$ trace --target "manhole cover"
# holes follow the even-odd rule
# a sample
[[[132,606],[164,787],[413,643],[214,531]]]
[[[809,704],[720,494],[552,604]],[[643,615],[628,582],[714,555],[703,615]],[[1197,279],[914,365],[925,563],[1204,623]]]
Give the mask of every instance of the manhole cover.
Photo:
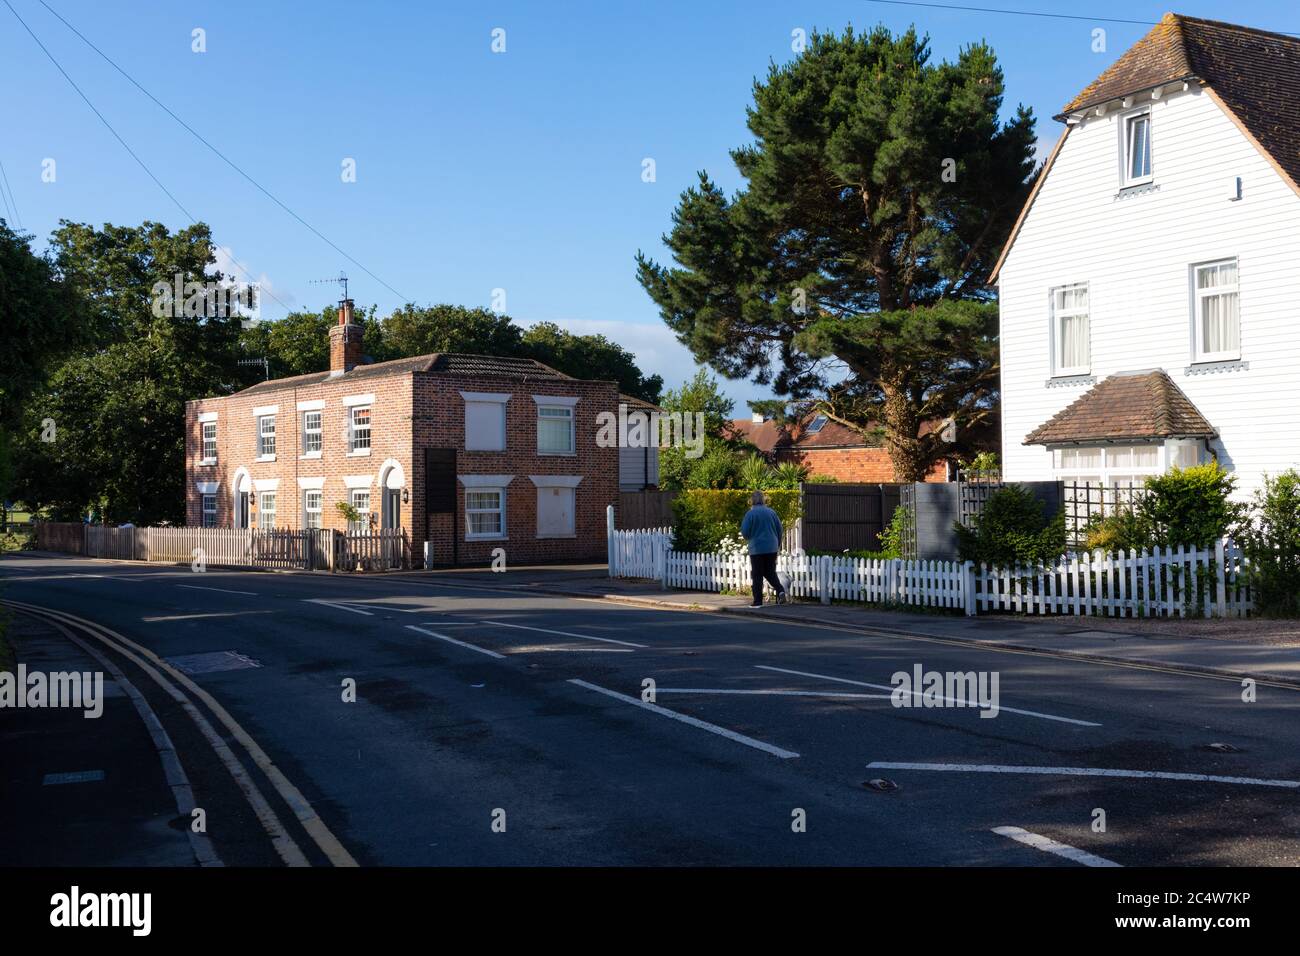
[[[171,664],[187,674],[193,675],[260,667],[260,663],[235,651],[219,651],[164,658]]]

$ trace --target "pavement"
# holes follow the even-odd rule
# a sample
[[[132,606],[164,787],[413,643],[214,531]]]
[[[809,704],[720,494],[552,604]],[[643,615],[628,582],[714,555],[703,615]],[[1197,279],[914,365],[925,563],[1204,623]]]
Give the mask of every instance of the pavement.
[[[992,866],[1295,865],[1300,862],[1300,689],[1262,680],[1250,701],[1235,678],[1129,660],[1103,661],[1082,642],[1057,655],[1010,644],[1051,623],[996,621],[986,633],[969,620],[917,613],[830,620],[852,609],[800,604],[758,612],[704,610],[741,599],[669,594],[596,577],[593,568],[361,575],[236,572],[27,554],[0,558],[0,599],[26,608],[13,629],[19,661],[35,663],[55,633],[28,630],[53,618],[96,646],[145,695],[174,744],[217,857],[228,865],[867,865]],[[89,749],[56,759],[67,712],[0,710],[0,741],[26,740],[24,765],[0,792],[0,862],[126,863],[185,856],[186,843],[107,837],[119,820],[138,827],[178,816],[172,795],[149,734],[82,730]],[[897,676],[916,670],[999,682],[996,714],[943,693],[890,698]],[[75,768],[105,771],[64,790],[93,821],[73,832],[43,803],[43,774]],[[107,785],[136,780],[135,794]]]

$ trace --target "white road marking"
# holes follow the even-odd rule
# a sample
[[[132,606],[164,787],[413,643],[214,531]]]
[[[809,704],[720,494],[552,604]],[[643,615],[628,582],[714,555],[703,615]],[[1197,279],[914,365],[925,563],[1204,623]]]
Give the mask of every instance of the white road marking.
[[[273,610],[249,610],[234,612],[217,612],[182,615],[160,616],[147,616],[141,618],[142,622],[149,623],[167,622],[187,620],[230,617],[237,616],[261,615],[275,613]]]
[[[537,632],[619,645],[634,648],[645,648],[646,645],[606,638],[561,631],[497,621],[486,620],[479,623],[496,626],[528,630]]]
[[[1122,867],[1119,863],[1103,858],[1066,844],[1061,843],[1044,836],[1012,826],[993,827],[992,832],[1009,838],[1039,850],[1057,855],[1088,867]]]
[[[852,680],[843,678],[788,669],[766,665],[755,665],[756,668],[782,673],[820,679],[892,692],[895,688],[891,686]],[[1000,704],[998,708],[999,712],[1005,712],[1088,727],[1101,727],[1099,723],[1010,707]],[[911,692],[916,698],[922,696],[922,691],[915,690]],[[955,702],[952,698],[944,697],[940,699],[950,702]]]
[[[349,606],[345,604],[318,599],[302,599],[304,603],[313,603],[331,607],[352,613],[365,616],[374,616],[373,612]]]
[[[858,699],[889,700],[890,694],[865,694],[846,692],[785,690],[779,689],[728,689],[706,688],[670,688],[660,687],[655,690],[659,693],[707,694],[738,695],[763,695]]]
[[[465,642],[457,640],[446,635],[413,625],[408,625],[407,628],[461,647],[498,659],[505,659],[505,655]]]
[[[633,649],[625,648],[587,647],[571,647],[540,645],[529,645],[525,646],[513,646],[507,649],[507,654],[516,654],[540,652],[566,652],[589,653],[633,653]]]
[[[961,772],[1082,776],[1093,776],[1117,778],[1160,779],[1184,781],[1220,783],[1300,789],[1300,781],[1175,772],[1075,767],[991,765],[986,764],[917,763],[913,762],[878,762],[869,763],[867,768]]]
[[[104,781],[105,777],[105,772],[101,770],[94,770],[90,771],[82,771],[44,774],[41,785],[56,785]]]
[[[251,596],[257,596],[256,592],[251,592],[210,587],[183,585],[174,585],[179,588],[210,591]]]
[[[798,754],[738,733],[734,731],[643,701],[639,698],[627,695],[575,678],[568,682],[604,695],[710,732],[739,743],[784,759],[797,758]]]

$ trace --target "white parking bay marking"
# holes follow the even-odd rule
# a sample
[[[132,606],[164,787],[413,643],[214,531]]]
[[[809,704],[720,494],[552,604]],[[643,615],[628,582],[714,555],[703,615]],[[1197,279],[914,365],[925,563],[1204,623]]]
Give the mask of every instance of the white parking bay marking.
[[[708,694],[731,695],[764,695],[810,697],[841,699],[856,699],[889,700],[890,694],[866,694],[847,692],[789,690],[781,689],[733,689],[711,688],[686,688],[658,687],[655,693]]]
[[[187,585],[183,585],[177,584],[176,587],[180,588],[198,590],[210,591],[224,593],[252,596],[257,596],[256,592],[250,592],[238,590],[232,590],[212,587],[208,587]]]
[[[717,725],[700,720],[642,700],[636,697],[627,695],[578,679],[570,679],[568,682],[649,711],[687,724],[784,759],[797,758],[800,754],[786,750]]]
[[[479,653],[498,659],[505,659],[505,655],[500,653],[455,639],[449,636],[414,625],[408,625],[406,628]]]
[[[1085,866],[1094,867],[1121,867],[1121,864],[1115,862],[1038,834],[1013,826],[993,827],[992,832],[1009,838],[1042,851],[1060,856]]]
[[[560,646],[548,645],[527,645],[523,646],[514,646],[508,649],[507,654],[517,654],[541,652],[565,652],[588,653],[633,653],[633,649],[625,648]]]
[[[490,620],[485,620],[480,623],[496,626],[520,629],[556,635],[619,645],[634,648],[645,648],[646,645],[606,638],[529,626]]]
[[[755,665],[756,668],[782,673],[819,679],[882,690],[892,692],[895,688],[891,686],[853,680],[833,676],[800,671],[765,665]],[[1090,727],[1101,727],[1099,723],[1010,707],[1000,704],[998,708],[999,712],[1007,712],[1042,719]],[[924,692],[917,690],[910,691],[914,697],[920,698]],[[944,701],[957,703],[950,697],[941,697]]]
[[[927,763],[907,762],[877,762],[868,763],[868,769],[920,770],[926,771],[1081,776],[1145,779],[1158,779],[1182,781],[1218,783],[1300,789],[1300,781],[1177,772],[1054,766],[1023,766],[980,764]]]
[[[302,599],[304,603],[313,603],[322,605],[364,616],[374,616],[373,612],[366,610],[349,606],[345,604],[337,602],[333,602],[320,599]]]

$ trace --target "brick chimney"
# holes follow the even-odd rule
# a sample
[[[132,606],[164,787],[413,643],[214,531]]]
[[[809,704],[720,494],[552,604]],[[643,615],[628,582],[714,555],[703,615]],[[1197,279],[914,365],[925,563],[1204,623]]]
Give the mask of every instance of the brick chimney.
[[[340,303],[338,324],[329,330],[330,346],[330,375],[339,375],[351,370],[362,362],[362,339],[363,327],[354,320],[352,299],[345,299]]]

